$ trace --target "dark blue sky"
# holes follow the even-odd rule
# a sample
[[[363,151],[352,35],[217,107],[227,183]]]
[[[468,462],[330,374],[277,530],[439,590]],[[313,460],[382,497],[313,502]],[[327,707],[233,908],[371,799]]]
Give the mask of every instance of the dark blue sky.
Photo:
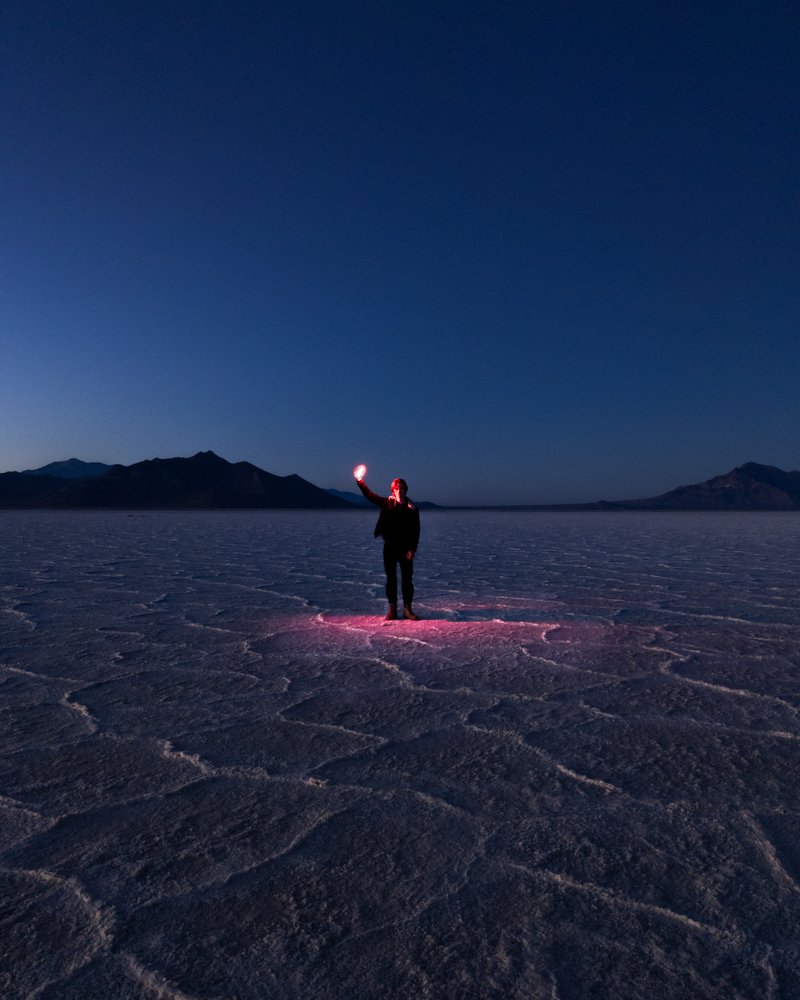
[[[9,0],[0,10],[2,93],[0,103],[0,355],[2,359],[0,469],[22,469],[69,457],[126,463],[211,449],[231,460],[247,459],[277,474],[297,473],[324,487],[350,488],[352,466],[366,461],[370,485],[382,491],[395,474],[408,479],[411,495],[445,502],[554,502],[651,495],[752,460],[800,468],[799,138],[800,8],[795,2],[380,2],[48,2]]]

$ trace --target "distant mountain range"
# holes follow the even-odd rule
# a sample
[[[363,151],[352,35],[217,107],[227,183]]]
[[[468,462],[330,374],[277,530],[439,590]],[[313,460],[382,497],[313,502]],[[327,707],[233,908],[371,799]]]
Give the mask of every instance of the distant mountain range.
[[[120,465],[104,466],[100,463],[83,463],[75,459],[20,473],[10,472],[0,475],[0,507],[11,508],[223,509],[282,508],[305,509],[353,509],[353,505],[295,475],[279,477],[246,462],[230,463],[207,450],[189,458],[153,459],[127,466]]]
[[[748,463],[701,483],[683,486],[656,497],[610,505],[622,508],[673,510],[800,510],[800,471],[787,472],[776,467],[752,463]]]
[[[0,474],[0,508],[223,509],[358,509],[366,504],[361,494],[322,489],[296,475],[278,477],[247,462],[231,463],[207,450],[189,458],[153,459],[129,466],[88,463],[75,459],[52,463],[39,469]],[[634,500],[567,505],[496,507],[491,509],[567,510],[800,510],[800,472],[787,472],[772,466],[749,463],[701,483],[683,486],[656,497]],[[424,501],[418,506],[429,509],[438,506]]]
[[[776,467],[751,462],[703,482],[682,486],[661,495],[642,499],[554,505],[516,505],[512,508],[495,506],[490,509],[585,511],[664,510],[698,511],[702,510],[735,511],[800,510],[800,472],[787,472]]]

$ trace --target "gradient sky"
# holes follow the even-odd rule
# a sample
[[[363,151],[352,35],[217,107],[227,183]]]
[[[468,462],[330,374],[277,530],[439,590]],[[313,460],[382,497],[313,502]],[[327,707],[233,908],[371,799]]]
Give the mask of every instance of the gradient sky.
[[[0,470],[33,468],[66,457],[126,463],[211,449],[231,461],[248,460],[280,476],[295,472],[323,487],[352,488],[352,466],[366,461],[370,486],[383,491],[395,474],[407,478],[412,496],[448,503],[535,503],[640,497],[709,477],[749,460],[800,469],[800,202],[800,5],[794,2],[506,2],[342,0],[322,2],[7,0],[0,9]]]

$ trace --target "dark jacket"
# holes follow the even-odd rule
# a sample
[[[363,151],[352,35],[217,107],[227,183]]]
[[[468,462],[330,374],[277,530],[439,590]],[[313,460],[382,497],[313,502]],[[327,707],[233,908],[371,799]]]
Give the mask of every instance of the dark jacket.
[[[405,551],[416,551],[419,542],[420,528],[419,511],[407,497],[404,504],[396,502],[393,497],[382,497],[370,490],[364,482],[357,481],[358,486],[364,496],[372,503],[381,509],[374,533],[375,537],[383,537],[386,543]]]

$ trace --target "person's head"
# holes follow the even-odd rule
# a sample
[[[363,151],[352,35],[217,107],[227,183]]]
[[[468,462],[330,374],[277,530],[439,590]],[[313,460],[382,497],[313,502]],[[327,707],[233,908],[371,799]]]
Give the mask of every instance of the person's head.
[[[402,502],[405,500],[408,488],[405,480],[401,478],[395,478],[391,484],[391,495],[394,499]]]

